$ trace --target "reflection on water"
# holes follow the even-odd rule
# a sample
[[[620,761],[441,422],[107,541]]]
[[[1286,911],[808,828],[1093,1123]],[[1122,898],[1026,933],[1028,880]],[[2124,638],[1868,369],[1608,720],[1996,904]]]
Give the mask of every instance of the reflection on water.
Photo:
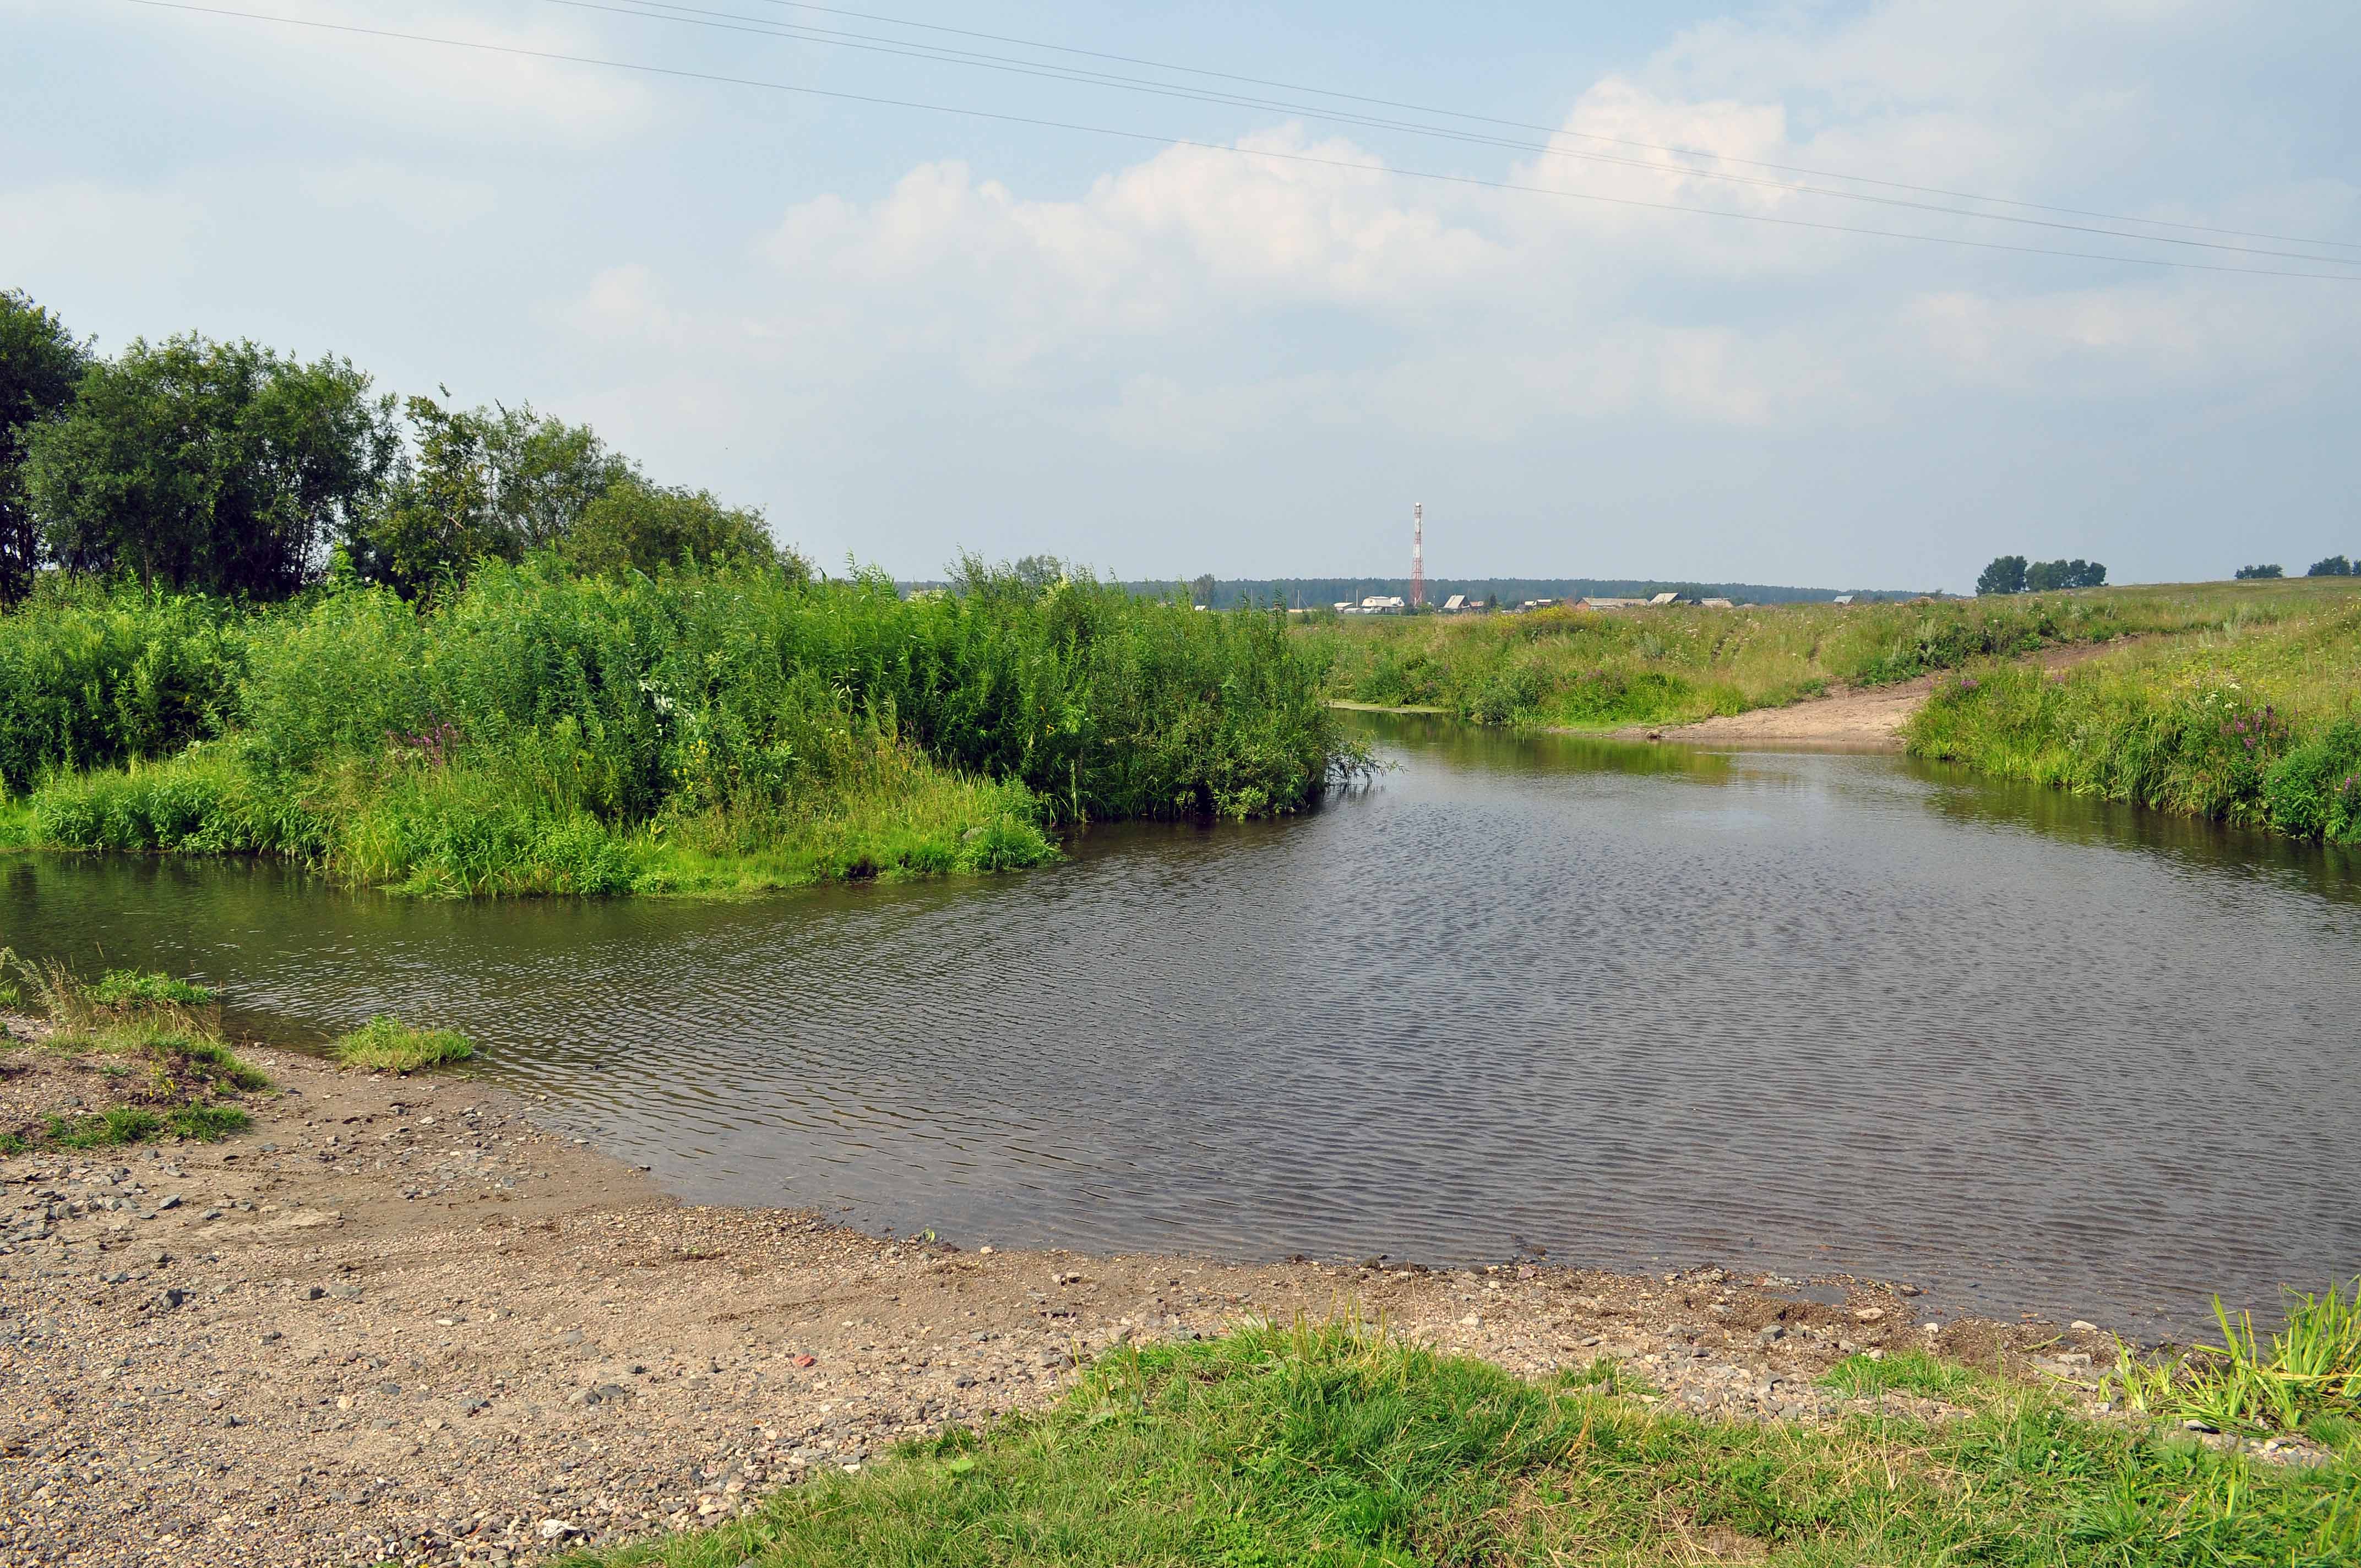
[[[1957,1306],[2042,1308],[2185,1325],[2216,1288],[2240,1301],[2361,1266],[2360,899],[2348,861],[1882,757],[1710,753],[1368,719],[1394,767],[1369,788],[1292,823],[1100,829],[1060,870],[982,883],[834,890],[742,903],[425,904],[335,893],[272,866],[0,861],[0,938],[27,951],[202,973],[230,985],[243,1024],[282,1039],[315,1038],[379,1010],[464,1027],[487,1043],[486,1074],[551,1093],[554,1112],[693,1198],[829,1206],[859,1220],[1010,1244],[1460,1260],[1504,1257],[1521,1238],[1560,1259],[1614,1266],[1702,1261],[1916,1278]]]

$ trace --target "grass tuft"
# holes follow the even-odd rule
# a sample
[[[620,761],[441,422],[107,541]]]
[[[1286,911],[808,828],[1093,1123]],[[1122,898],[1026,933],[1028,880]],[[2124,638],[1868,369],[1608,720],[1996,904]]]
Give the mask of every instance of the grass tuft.
[[[1819,1381],[1821,1386],[1856,1398],[1897,1390],[1939,1399],[1957,1400],[1984,1386],[1984,1381],[1968,1368],[1916,1349],[1873,1359],[1863,1353],[1848,1355],[1831,1366]]]
[[[85,1149],[137,1144],[169,1135],[201,1141],[216,1141],[246,1130],[251,1124],[247,1112],[233,1106],[182,1106],[160,1113],[136,1106],[116,1106],[104,1112],[68,1117],[53,1115],[46,1118],[43,1141],[53,1147]],[[19,1151],[31,1146],[19,1136]]]
[[[474,1055],[474,1045],[465,1035],[454,1030],[414,1027],[393,1016],[381,1014],[372,1017],[367,1025],[338,1038],[332,1046],[339,1064],[371,1070],[409,1072],[467,1059]]]
[[[201,1006],[217,1003],[221,995],[217,990],[156,971],[109,970],[87,991],[91,1003],[120,1012],[159,1005]]]
[[[2304,1431],[2334,1445],[2348,1442],[2361,1416],[2361,1277],[2356,1277],[2349,1299],[2333,1284],[2320,1295],[2289,1291],[2286,1325],[2266,1341],[2246,1312],[2233,1319],[2217,1297],[2213,1305],[2223,1338],[2219,1345],[2198,1345],[2180,1358],[2142,1357],[2118,1340],[2116,1366],[2105,1386],[2134,1409],[2202,1423],[2224,1432]]]

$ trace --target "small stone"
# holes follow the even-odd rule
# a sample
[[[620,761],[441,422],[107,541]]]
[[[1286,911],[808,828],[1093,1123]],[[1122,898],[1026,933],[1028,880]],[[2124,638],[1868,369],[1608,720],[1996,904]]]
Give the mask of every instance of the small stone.
[[[1865,1323],[1880,1321],[1885,1315],[1884,1309],[1872,1306],[1853,1310],[1852,1316],[1855,1321]]]
[[[1786,1336],[1786,1330],[1781,1325],[1774,1323],[1764,1327],[1759,1332],[1758,1340],[1764,1347],[1773,1344]]]
[[[179,1194],[171,1194],[161,1200],[156,1207],[159,1212],[176,1209],[181,1205],[182,1200]]]
[[[313,1285],[307,1288],[305,1295],[306,1300],[316,1300],[324,1299],[326,1294],[325,1288],[318,1285]]]
[[[2096,1325],[2089,1321],[2081,1320],[2074,1320],[2069,1326],[2071,1332],[2089,1333],[2096,1333],[2100,1332]]]
[[[553,1518],[541,1520],[536,1530],[540,1539],[545,1541],[555,1541],[580,1534],[579,1529],[570,1521],[561,1519]]]

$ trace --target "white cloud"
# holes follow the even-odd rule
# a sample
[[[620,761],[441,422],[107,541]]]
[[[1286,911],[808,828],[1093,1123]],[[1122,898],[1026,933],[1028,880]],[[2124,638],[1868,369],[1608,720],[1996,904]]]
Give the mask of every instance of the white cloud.
[[[817,137],[777,163],[707,134],[747,102],[719,91],[692,95],[585,68],[181,18],[171,36],[198,71],[335,130],[340,143],[269,164],[315,209],[313,276],[380,233],[424,236],[375,274],[403,319],[437,319],[408,380],[427,385],[466,354],[483,389],[593,419],[659,471],[795,510],[808,543],[923,567],[979,535],[960,520],[1005,508],[1013,549],[1091,537],[1112,521],[1211,530],[1202,561],[1326,570],[1367,499],[1436,473],[1500,521],[1489,569],[1704,570],[1776,580],[1875,576],[1877,548],[1914,574],[1957,547],[1897,522],[1893,498],[1952,475],[1922,519],[1990,509],[2074,528],[2125,511],[2096,476],[2162,472],[2134,455],[2162,429],[2208,431],[2175,460],[2250,470],[2273,437],[2248,409],[2353,408],[2361,354],[2361,286],[2130,269],[1592,201],[1593,196],[2070,250],[2111,250],[2128,241],[1786,190],[1831,181],[1760,166],[1823,169],[2174,221],[2295,234],[2345,232],[2361,210],[2345,162],[2306,149],[2280,107],[2218,92],[2210,46],[2256,30],[2226,0],[1885,4],[1783,9],[1688,29],[1653,57],[1561,86],[1552,157],[1264,125],[1229,148],[1175,146],[1112,160],[1053,193],[988,136],[958,159],[920,125],[886,178],[844,172],[752,216],[741,194],[829,168]],[[19,193],[0,213],[0,261],[51,279],[87,268],[233,270],[231,236],[263,208],[264,162],[220,159],[140,193],[93,178]],[[661,36],[509,0],[277,0],[307,15],[572,52],[658,58]],[[1550,554],[1568,496],[1661,518],[1626,557],[1576,561]],[[1709,149],[1744,180],[1716,180],[1633,142]],[[1393,160],[1543,189],[1504,192],[1390,172]],[[2029,550],[2122,553],[2071,532]],[[636,177],[597,187],[594,171],[639,157]],[[2190,484],[2145,509],[2197,504]],[[1862,188],[1938,207],[1954,199]]]

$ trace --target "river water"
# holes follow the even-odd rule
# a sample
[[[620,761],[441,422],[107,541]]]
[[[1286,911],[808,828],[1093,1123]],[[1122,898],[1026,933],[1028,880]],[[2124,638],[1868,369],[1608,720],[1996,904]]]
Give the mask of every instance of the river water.
[[[1620,1268],[1697,1264],[1913,1280],[1946,1310],[2038,1309],[2135,1326],[2188,1327],[2217,1289],[2237,1305],[2361,1268],[2361,862],[1878,755],[1719,754],[1500,733],[1390,717],[1366,720],[1392,768],[1371,785],[1291,822],[1093,830],[1061,868],[981,882],[825,890],[751,901],[427,903],[337,892],[278,866],[19,856],[0,861],[0,939],[27,953],[202,975],[226,986],[241,1030],[302,1044],[385,1010],[474,1034],[484,1076],[549,1097],[543,1110],[694,1200],[819,1207],[852,1223],[1011,1245],[1460,1262],[1526,1255]]]

